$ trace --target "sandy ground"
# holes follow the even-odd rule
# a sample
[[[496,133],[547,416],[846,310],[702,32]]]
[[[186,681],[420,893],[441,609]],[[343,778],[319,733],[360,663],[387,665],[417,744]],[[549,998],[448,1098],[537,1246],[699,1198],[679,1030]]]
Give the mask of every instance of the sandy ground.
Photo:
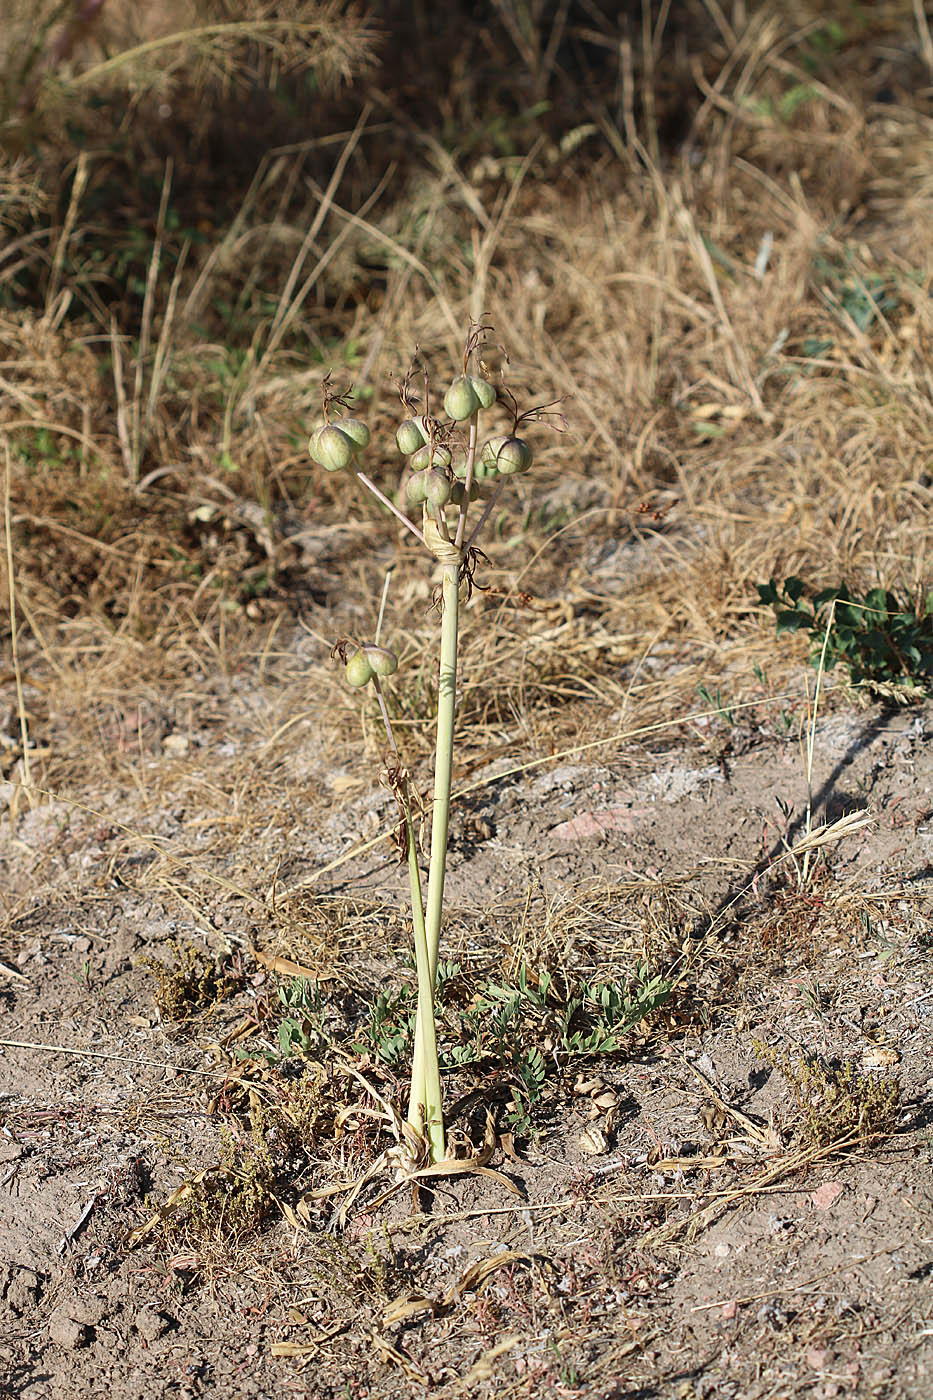
[[[321,803],[289,841],[287,874],[265,919],[224,888],[181,900],[184,862],[166,876],[168,849],[194,862],[201,814],[166,801],[140,842],[115,825],[104,792],[97,815],[55,804],[21,812],[2,824],[3,879],[19,910],[0,970],[4,1044],[0,1061],[0,1236],[3,1393],[29,1400],[107,1392],[117,1400],[165,1395],[354,1397],[428,1393],[626,1397],[928,1396],[933,1385],[931,1127],[930,856],[933,837],[933,710],[859,712],[840,702],[816,726],[814,821],[870,807],[875,823],[832,845],[801,886],[780,842],[799,840],[805,792],[799,741],[749,720],[704,719],[656,752],[644,747],[598,765],[555,761],[519,778],[487,765],[455,816],[447,955],[467,966],[572,961],[589,977],[626,965],[634,940],[681,938],[683,980],[670,1005],[611,1056],[563,1065],[533,1113],[530,1133],[497,1139],[490,1169],[396,1191],[387,1167],[351,1191],[392,1138],[360,1110],[377,1106],[335,1057],[321,1054],[322,1100],[350,1106],[344,1128],[309,1135],[297,1171],[259,1232],[201,1231],[180,1206],[135,1242],[131,1236],[182,1186],[223,1159],[224,1140],[247,1138],[252,1096],[272,1093],[265,1060],[235,1055],[234,1030],[280,980],[246,952],[251,945],[309,961],[314,913],[355,892],[357,921],[316,942],[325,998],[357,1008],[385,982],[409,982],[399,876],[383,845],[354,856],[317,886],[308,878],[391,819],[384,793],[341,801],[326,790],[327,758],[308,738],[307,765],[320,781]],[[883,1141],[821,1142],[800,1129],[805,1111],[767,1050],[855,1066],[861,1081],[900,1079],[901,1103]],[[171,961],[174,941],[239,957],[243,977],[229,997],[179,1025],[159,1017],[145,956]],[[489,1105],[504,1125],[501,1103],[476,1075],[456,1119],[476,1143]],[[391,1070],[362,1058],[357,1067],[387,1098],[404,1087]],[[226,736],[221,714],[198,754],[207,771]]]

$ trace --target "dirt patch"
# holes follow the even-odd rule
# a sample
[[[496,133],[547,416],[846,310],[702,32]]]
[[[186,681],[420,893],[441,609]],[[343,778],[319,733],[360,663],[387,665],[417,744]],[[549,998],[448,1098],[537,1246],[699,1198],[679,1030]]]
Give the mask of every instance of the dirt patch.
[[[254,927],[242,902],[222,895],[208,924],[179,917],[177,894],[147,887],[144,871],[103,859],[88,817],[42,806],[4,825],[2,854],[10,886],[26,896],[3,954],[4,1042],[0,1071],[4,1361],[8,1393],[35,1398],[107,1387],[114,1396],[224,1394],[387,1395],[430,1388],[609,1395],[927,1395],[930,1384],[930,974],[933,958],[927,872],[933,769],[929,710],[898,713],[832,713],[817,725],[813,823],[869,807],[876,821],[823,850],[804,878],[801,855],[780,857],[801,836],[803,768],[797,743],[716,718],[700,722],[691,743],[600,765],[554,763],[520,782],[487,770],[458,815],[450,880],[452,921],[443,953],[477,984],[481,970],[508,984],[522,966],[608,982],[630,976],[636,949],[670,974],[677,992],[609,1054],[554,1056],[522,1129],[504,1138],[512,1103],[495,1065],[450,1077],[454,1127],[481,1141],[484,1108],[496,1115],[491,1172],[394,1190],[389,1164],[358,1186],[387,1143],[374,1090],[400,1101],[403,1084],[387,1061],[364,1055],[354,1080],[326,1025],[298,1059],[276,1060],[275,985],[293,986],[244,951],[254,937],[306,961],[310,924],[289,940],[277,913]],[[321,1005],[358,1035],[380,985],[410,985],[395,866],[371,852],[348,861],[314,897],[321,909],[351,886],[371,902],[336,920],[357,957],[332,956]],[[271,1132],[256,1119],[286,1101],[301,1063],[320,1066],[319,1116],[294,1155],[271,1166],[275,1201],[252,1220],[236,1192]],[[360,804],[320,806],[289,853],[294,878],[276,894],[280,910],[310,898],[306,881],[333,848],[328,829],[364,833]],[[236,978],[186,981],[193,1004],[173,1023],[146,957],[178,969],[177,945],[228,958]],[[197,1214],[184,1201],[228,1161],[220,1198]],[[182,1201],[131,1248],[127,1241],[182,1189]],[[898,1082],[889,1118],[874,1118],[884,1087]],[[42,893],[26,894],[41,869]]]

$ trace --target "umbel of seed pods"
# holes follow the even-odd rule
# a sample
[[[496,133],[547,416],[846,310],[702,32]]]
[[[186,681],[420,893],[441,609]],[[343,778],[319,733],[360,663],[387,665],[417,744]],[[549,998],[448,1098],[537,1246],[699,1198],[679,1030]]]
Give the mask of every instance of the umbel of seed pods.
[[[436,424],[426,416],[403,420],[396,433],[398,450],[410,459],[411,472],[405,492],[410,505],[427,505],[437,510],[462,504],[465,488],[466,460],[454,463],[450,449],[435,439]],[[488,438],[475,458],[469,499],[488,498],[503,478],[527,472],[533,464],[533,453],[526,440],[514,434],[504,434]],[[330,473],[355,470],[359,454],[370,444],[370,428],[359,419],[348,417],[319,424],[311,434],[308,450],[313,460]],[[484,378],[464,374],[455,379],[445,395],[444,409],[453,422],[465,422],[480,410],[490,408],[496,401],[496,388]],[[363,686],[368,677],[350,683]]]
[[[402,454],[409,457],[412,471],[406,490],[407,499],[413,505],[426,504],[440,509],[449,504],[459,506],[463,500],[466,472],[466,460],[453,464],[450,449],[435,441],[432,420],[426,417],[405,419],[396,433],[397,446]],[[512,435],[502,435],[488,439],[475,459],[469,498],[488,497],[502,478],[527,471],[533,463],[533,452],[522,438]],[[496,389],[486,379],[464,374],[455,379],[445,395],[444,409],[453,422],[465,422],[480,410],[489,408],[496,402]]]

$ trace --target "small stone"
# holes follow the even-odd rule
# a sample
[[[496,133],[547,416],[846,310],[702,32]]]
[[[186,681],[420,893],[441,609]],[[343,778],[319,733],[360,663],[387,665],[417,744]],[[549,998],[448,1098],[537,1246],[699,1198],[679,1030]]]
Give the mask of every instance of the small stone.
[[[152,1308],[144,1308],[136,1315],[135,1326],[140,1335],[148,1342],[154,1342],[167,1333],[171,1326],[171,1320],[161,1313]]]
[[[49,1338],[51,1342],[67,1350],[74,1350],[85,1346],[90,1338],[90,1332],[87,1326],[62,1313],[57,1313],[52,1316],[49,1325]]]

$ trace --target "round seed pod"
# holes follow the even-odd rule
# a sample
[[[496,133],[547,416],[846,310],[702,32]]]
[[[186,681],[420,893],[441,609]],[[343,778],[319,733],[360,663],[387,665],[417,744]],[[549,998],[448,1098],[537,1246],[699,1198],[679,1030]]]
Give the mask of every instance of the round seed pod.
[[[308,443],[308,452],[313,461],[319,465],[322,465],[319,458],[317,448],[317,441],[322,430],[325,425],[320,421],[312,431]]]
[[[533,464],[533,454],[527,443],[523,439],[513,436],[498,436],[487,441],[482,450],[481,459],[484,463],[495,466],[502,475],[509,475],[526,472]]]
[[[342,418],[336,426],[354,443],[357,451],[366,448],[369,444],[371,436],[368,425],[361,420],[354,418]]]
[[[500,472],[507,474],[514,473],[523,473],[528,471],[534,463],[533,450],[525,440],[516,436],[510,436],[497,457],[497,464]]]
[[[409,477],[406,487],[406,498],[412,505],[421,505],[426,500],[426,481],[427,471],[420,471]]]
[[[445,411],[450,418],[458,422],[469,418],[481,407],[481,401],[469,376],[463,375],[455,379],[445,395],[444,404]]]
[[[485,379],[478,376],[472,376],[470,382],[482,409],[488,409],[496,402],[497,394],[495,386]]]
[[[411,467],[417,471],[428,467],[443,468],[449,467],[452,459],[451,452],[446,447],[436,444],[426,443],[411,455]]]
[[[398,667],[398,659],[395,653],[388,649],[371,644],[362,647],[362,653],[369,665],[373,674],[380,677],[386,677],[395,673]]]
[[[399,451],[407,456],[414,452],[425,443],[426,437],[422,429],[420,420],[412,419],[405,419],[397,430],[396,440]]]
[[[450,502],[452,505],[459,506],[462,502],[464,498],[464,481],[455,480],[451,485]],[[472,484],[469,499],[472,500],[476,499],[477,493],[475,484]]]
[[[480,461],[484,464],[498,470],[497,461],[498,455],[504,445],[508,440],[507,435],[498,435],[486,441],[483,445],[480,452]]]
[[[346,680],[353,687],[360,688],[366,685],[375,673],[365,649],[359,649],[348,659],[345,669]]]
[[[436,507],[443,507],[448,503],[451,497],[451,483],[445,472],[435,468],[425,472],[425,499]]]
[[[331,472],[342,471],[351,465],[357,446],[350,437],[334,424],[321,428],[313,439],[315,446],[315,460],[327,470]]]

